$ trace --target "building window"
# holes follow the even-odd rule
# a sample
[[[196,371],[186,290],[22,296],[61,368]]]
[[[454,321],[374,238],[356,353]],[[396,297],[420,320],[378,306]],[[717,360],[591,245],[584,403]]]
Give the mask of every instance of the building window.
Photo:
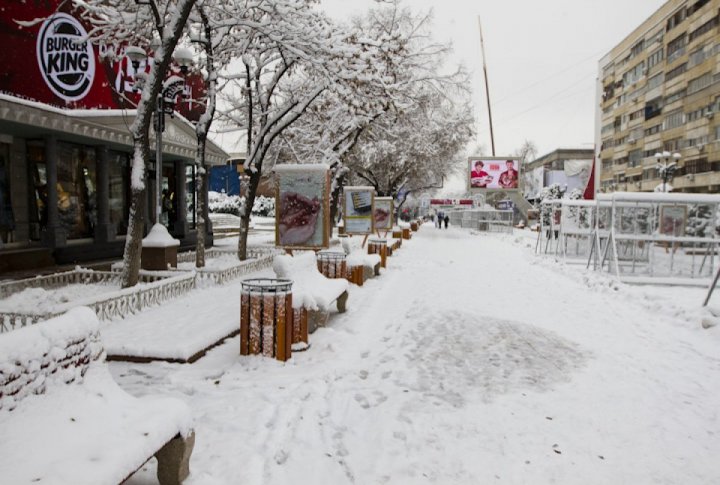
[[[687,122],[695,121],[704,117],[712,113],[713,113],[714,103],[709,105],[708,105],[687,113]]]
[[[681,110],[677,110],[665,116],[664,122],[663,129],[666,130],[672,129],[681,126],[685,123],[685,113]]]
[[[683,89],[672,93],[665,97],[665,103],[663,104],[668,105],[685,97],[686,93],[686,91],[687,90]]]
[[[666,24],[666,31],[670,31],[684,21],[686,17],[686,12],[685,8],[681,8],[681,9],[677,11],[674,15],[669,18]]]
[[[645,43],[644,39],[642,39],[634,45],[632,46],[631,51],[631,58],[635,57],[642,53],[645,48]]]
[[[647,90],[651,90],[660,86],[661,86],[664,80],[664,72],[663,74],[662,72],[650,78],[649,79],[647,85]]]
[[[646,73],[645,68],[645,62],[643,61],[638,64],[623,75],[623,85],[627,87],[635,83],[643,77]]]
[[[678,137],[673,139],[665,141],[663,145],[663,151],[671,151],[671,152],[680,150],[682,145],[682,141],[683,141],[682,137]]]
[[[129,155],[117,152],[110,152],[108,168],[109,190],[108,188],[109,202],[108,200],[110,222],[115,226],[117,235],[126,235],[128,226],[129,203],[130,197],[129,169],[130,165],[129,160]]]
[[[641,163],[642,157],[642,150],[638,149],[628,152],[628,167],[633,167],[637,166]]]
[[[645,136],[648,136],[659,133],[662,127],[662,124],[658,124],[648,128],[644,131]]]
[[[690,7],[688,9],[687,15],[689,16],[694,14],[695,13],[704,6],[709,3],[710,0],[699,0],[696,2]]]
[[[644,108],[640,109],[630,113],[628,119],[629,117],[629,121],[632,121],[643,118],[645,112]]]
[[[684,63],[667,72],[666,77],[666,81],[668,81],[686,72],[687,68],[687,63]]]
[[[648,67],[649,69],[660,63],[664,58],[664,49],[661,47],[649,55],[648,60],[647,58]]]
[[[713,81],[713,76],[712,72],[708,72],[698,77],[693,79],[688,82],[687,91],[688,95],[699,91],[711,85]]]
[[[687,43],[687,36],[685,32],[668,43],[667,48],[667,63],[670,63],[684,54],[685,50],[684,48]]]
[[[693,31],[689,35],[689,41],[691,42],[706,33],[711,31],[713,29],[718,26],[719,20],[717,15],[710,20]]]
[[[715,49],[715,47],[713,44],[709,44],[695,50],[689,54],[688,61],[688,66],[689,68],[700,64],[712,56]]]

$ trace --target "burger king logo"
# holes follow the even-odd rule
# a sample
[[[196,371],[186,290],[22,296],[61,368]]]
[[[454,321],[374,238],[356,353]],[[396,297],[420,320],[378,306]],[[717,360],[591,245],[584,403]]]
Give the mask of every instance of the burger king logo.
[[[39,66],[43,77],[49,88],[59,97],[67,101],[75,101],[83,98],[88,92],[92,85],[95,69],[95,61],[93,47],[87,39],[87,33],[81,24],[73,17],[64,13],[56,13],[42,24],[37,41],[36,49]]]

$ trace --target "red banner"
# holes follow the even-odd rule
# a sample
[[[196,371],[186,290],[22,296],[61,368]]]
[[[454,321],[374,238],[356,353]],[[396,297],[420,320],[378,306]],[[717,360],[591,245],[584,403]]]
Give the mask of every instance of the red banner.
[[[14,96],[64,108],[77,109],[133,109],[139,100],[140,93],[133,90],[134,69],[122,50],[116,61],[106,55],[108,47],[95,45],[82,40],[87,34],[87,28],[69,2],[61,2],[57,0],[7,0],[0,11],[0,45],[4,46],[0,51],[0,62],[4,67],[0,74],[0,92]],[[204,83],[200,74],[192,73],[186,76],[185,101],[178,103],[178,111],[189,120],[197,120],[204,110]],[[151,56],[146,63],[140,64],[139,69],[149,71],[152,60]],[[181,73],[176,66],[169,75]]]

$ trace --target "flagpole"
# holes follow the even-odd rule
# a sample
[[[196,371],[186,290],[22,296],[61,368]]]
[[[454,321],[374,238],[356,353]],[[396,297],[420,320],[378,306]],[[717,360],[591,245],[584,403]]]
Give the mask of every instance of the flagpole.
[[[484,74],[486,95],[488,112],[491,142],[492,150],[492,154],[493,158],[496,155],[495,150],[494,136],[492,119],[491,106],[490,100],[488,79],[483,37],[480,16],[478,16],[478,23],[480,35],[480,39],[481,51],[483,63],[483,70]]]

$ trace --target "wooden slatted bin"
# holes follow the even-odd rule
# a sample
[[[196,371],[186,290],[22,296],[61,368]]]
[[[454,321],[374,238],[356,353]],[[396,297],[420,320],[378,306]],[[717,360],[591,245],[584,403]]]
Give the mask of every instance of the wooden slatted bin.
[[[290,359],[293,334],[292,281],[286,279],[255,278],[242,281],[240,313],[240,355],[261,355],[283,361]]]
[[[403,237],[403,233],[401,229],[393,229],[392,233],[392,237],[395,239],[402,239]]]
[[[412,222],[411,221],[410,226],[411,231],[416,232],[418,231],[419,227],[417,222]]]
[[[318,271],[325,276],[332,279],[339,278],[345,278],[347,273],[346,262],[346,256],[344,252],[330,251],[321,251],[317,253],[317,259]]]
[[[348,268],[347,273],[347,278],[350,282],[355,284],[362,287],[365,279],[364,274],[364,266],[353,266]]]
[[[383,268],[387,268],[387,243],[386,239],[382,238],[372,238],[368,240],[368,254],[379,254],[381,258],[381,265]]]
[[[403,228],[402,231],[402,238],[407,240],[411,239],[411,232],[410,228]]]

